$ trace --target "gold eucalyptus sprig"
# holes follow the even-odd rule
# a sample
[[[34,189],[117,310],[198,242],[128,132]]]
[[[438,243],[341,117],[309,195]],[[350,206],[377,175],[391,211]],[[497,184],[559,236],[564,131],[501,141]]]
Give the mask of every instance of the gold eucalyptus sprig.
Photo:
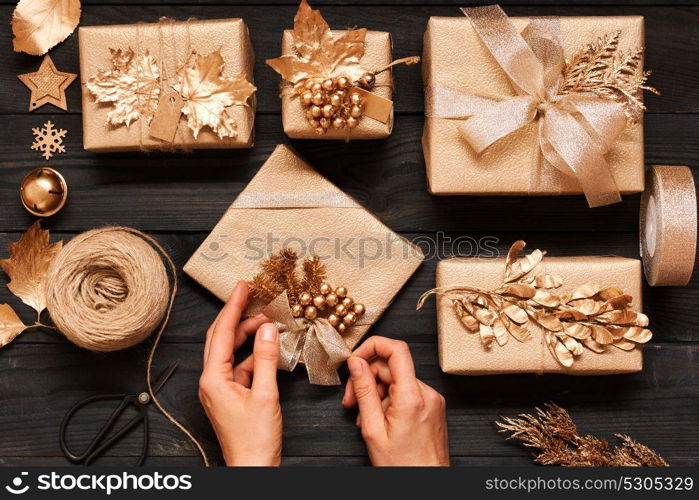
[[[542,465],[559,466],[594,467],[611,466],[636,467],[666,467],[670,465],[655,451],[624,434],[614,434],[621,441],[621,445],[612,448],[607,440],[590,435],[580,436],[576,426],[568,412],[554,403],[547,403],[545,409],[535,408],[535,414],[520,414],[517,418],[501,417],[502,421],[495,422],[500,432],[509,434],[507,438],[520,441],[524,446],[535,450],[533,454],[535,462]]]
[[[574,289],[571,294],[558,294],[553,291],[564,283],[559,276],[551,274],[533,274],[547,253],[538,249],[518,260],[518,256],[526,244],[521,239],[512,245],[507,255],[502,286],[492,291],[470,286],[454,286],[437,288],[427,291],[420,298],[416,309],[421,308],[427,298],[433,294],[449,297],[456,314],[467,331],[479,334],[483,347],[490,348],[495,343],[503,347],[511,336],[521,342],[531,341],[536,333],[542,335],[553,356],[565,367],[571,367],[575,359],[583,353],[585,347],[596,353],[604,353],[609,345],[624,350],[632,350],[639,344],[648,342],[652,336],[651,331],[645,328],[648,324],[648,316],[629,309],[633,298],[618,287],[586,284]]]
[[[621,32],[617,31],[599,38],[585,47],[574,55],[564,68],[558,94],[583,93],[588,92],[621,103],[628,118],[632,123],[638,121],[646,108],[642,100],[642,91],[646,90],[660,96],[656,88],[645,85],[652,71],[640,71],[644,51],[642,47],[625,52],[618,49]]]

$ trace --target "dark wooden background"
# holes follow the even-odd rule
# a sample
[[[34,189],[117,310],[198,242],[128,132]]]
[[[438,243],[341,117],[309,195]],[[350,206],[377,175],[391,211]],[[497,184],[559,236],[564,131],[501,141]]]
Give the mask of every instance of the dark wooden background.
[[[80,87],[76,82],[68,91],[69,112],[47,106],[28,114],[29,93],[15,75],[36,70],[42,59],[13,52],[9,22],[15,1],[0,0],[0,255],[34,220],[19,206],[18,185],[28,170],[43,165],[59,168],[69,182],[71,197],[64,211],[44,222],[56,238],[69,239],[74,233],[108,224],[131,226],[155,234],[181,267],[278,143],[290,143],[319,170],[395,230],[409,238],[434,237],[440,230],[451,236],[496,236],[503,251],[518,237],[555,255],[608,254],[637,257],[639,196],[627,196],[621,204],[590,210],[581,197],[541,198],[513,197],[431,197],[427,192],[420,142],[422,123],[422,89],[419,67],[396,70],[396,126],[390,139],[370,142],[291,141],[283,134],[279,112],[278,77],[263,62],[279,54],[281,31],[291,26],[297,0],[85,0],[81,25],[153,22],[161,16],[211,18],[242,17],[249,26],[257,61],[255,79],[259,89],[255,148],[247,151],[202,151],[191,154],[94,154],[82,150]],[[696,275],[687,288],[644,288],[644,303],[656,337],[646,349],[643,373],[606,377],[532,376],[451,377],[440,372],[437,364],[434,304],[417,313],[413,308],[421,292],[432,286],[437,258],[433,257],[412,278],[371,333],[409,341],[421,378],[447,396],[450,446],[454,464],[530,464],[528,452],[498,436],[491,421],[551,400],[569,408],[582,431],[612,438],[615,432],[624,432],[658,450],[674,465],[699,463],[699,290]],[[77,400],[96,393],[142,390],[148,344],[104,356],[78,349],[54,333],[28,333],[0,351],[0,465],[65,465],[57,443],[58,427],[64,412]],[[664,95],[647,97],[646,164],[685,164],[699,170],[699,2],[582,0],[580,7],[561,0],[509,0],[501,2],[509,15],[645,15],[648,67],[654,71],[652,82]],[[340,407],[340,389],[309,386],[302,369],[293,374],[280,373],[284,428],[284,463],[289,464],[367,464],[366,454],[351,412]],[[196,390],[204,332],[221,305],[208,292],[183,275],[173,314],[158,359],[158,367],[179,358],[182,365],[162,392],[163,402],[199,436],[212,456],[219,457],[216,440],[198,402]],[[422,32],[430,15],[460,16],[461,0],[324,0],[315,2],[335,29],[356,25],[393,33],[395,58],[422,53]],[[153,409],[148,465],[199,464],[193,448],[179,431]],[[47,162],[31,149],[32,129],[49,119],[68,131],[66,152]],[[50,53],[59,70],[79,73],[77,36],[73,35]],[[93,419],[84,418],[70,437],[73,447],[85,446],[108,411],[102,407]],[[141,445],[135,435],[113,450],[113,457],[99,463],[131,464]],[[6,290],[4,275],[0,280],[0,303],[9,302],[29,322],[33,313]]]

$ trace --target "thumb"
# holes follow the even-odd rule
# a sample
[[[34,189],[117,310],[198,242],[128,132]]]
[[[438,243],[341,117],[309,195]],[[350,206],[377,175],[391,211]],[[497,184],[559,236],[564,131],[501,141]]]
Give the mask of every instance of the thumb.
[[[363,430],[372,435],[379,435],[385,432],[384,413],[375,378],[366,360],[352,355],[347,361],[351,377],[354,394],[357,401],[361,417],[361,423]]]
[[[277,370],[279,354],[279,332],[276,326],[271,323],[266,323],[259,328],[255,338],[253,350],[253,380],[251,388],[253,393],[257,393],[261,395],[278,396],[277,377]]]

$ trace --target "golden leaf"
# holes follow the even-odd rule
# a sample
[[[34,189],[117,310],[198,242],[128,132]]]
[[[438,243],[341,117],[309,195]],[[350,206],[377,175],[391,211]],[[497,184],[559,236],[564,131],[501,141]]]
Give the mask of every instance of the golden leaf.
[[[634,342],[627,339],[618,339],[620,340],[615,340],[612,345],[613,345],[618,348],[625,351],[630,351],[636,348],[637,344]]]
[[[532,300],[546,307],[555,308],[559,306],[561,302],[559,297],[543,290],[538,289],[535,294]]]
[[[11,307],[7,304],[0,304],[0,347],[8,344],[14,340],[18,335],[28,328],[28,326],[24,324]]]
[[[133,122],[141,117],[150,123],[157,109],[160,92],[159,69],[157,62],[147,51],[143,54],[137,56],[131,48],[125,50],[117,49],[110,49],[112,60],[112,69],[105,71],[101,71],[89,78],[85,86],[94,96],[97,103],[110,103],[113,108],[107,113],[107,122],[112,126],[124,125],[128,126]]]
[[[522,326],[514,322],[509,320],[510,319],[503,315],[500,318],[503,323],[509,332],[514,338],[520,342],[526,342],[531,341],[533,337],[531,332],[529,328],[526,327],[531,324],[529,323],[526,324],[527,326]]]
[[[582,344],[575,339],[571,337],[567,336],[559,337],[559,339],[564,345],[574,356],[580,356],[583,352],[583,348]]]
[[[491,311],[487,309],[483,308],[475,308],[474,315],[479,322],[484,325],[490,326],[496,318],[496,315]]]
[[[545,275],[540,275],[535,278],[536,287],[541,288],[549,289],[553,288],[557,288],[561,286],[563,282],[561,277],[557,275],[547,274],[543,274]]]
[[[567,321],[565,320],[580,321],[587,320],[588,316],[580,311],[573,309],[566,309],[562,310],[558,310],[551,313],[562,320]]]
[[[628,327],[623,335],[624,338],[637,343],[646,343],[652,338],[652,334],[650,330],[639,327]]]
[[[241,75],[230,77],[222,77],[224,62],[219,49],[205,56],[193,54],[189,61],[178,70],[178,83],[172,87],[182,96],[185,104],[181,112],[188,117],[187,123],[195,138],[203,127],[208,126],[222,139],[226,137],[235,137],[237,133],[237,128],[234,120],[228,115],[226,108],[233,105],[246,105],[256,88]]]
[[[577,339],[582,340],[590,337],[592,331],[590,327],[579,323],[563,323],[563,328],[566,334],[570,336]]]
[[[356,29],[347,31],[336,40],[329,26],[319,11],[311,8],[306,0],[302,0],[294,20],[293,38],[296,54],[292,55],[286,55],[266,61],[268,65],[281,75],[283,79],[294,84],[309,78],[323,79],[344,76],[353,82],[361,78],[366,71],[360,64],[365,48],[366,29]]]
[[[566,367],[572,367],[574,360],[573,354],[564,344],[554,337],[554,339],[549,342],[549,346],[553,346],[553,352],[556,358],[562,365]]]
[[[8,287],[12,293],[21,299],[24,303],[33,308],[40,314],[46,308],[46,301],[45,280],[49,265],[52,260],[62,248],[62,241],[55,243],[49,243],[49,230],[42,230],[38,220],[23,234],[18,242],[12,242],[8,244],[10,258],[0,260],[0,265],[11,280]]]
[[[608,308],[615,309],[625,309],[631,305],[633,301],[633,297],[627,294],[624,294],[608,299],[605,304]]]
[[[454,299],[453,304],[454,308],[461,322],[466,328],[469,331],[473,333],[479,331],[479,322],[470,314],[466,311],[462,302]]]
[[[46,53],[53,47],[64,40],[72,33],[79,23],[81,8],[80,0],[20,0],[14,11],[12,19],[12,29],[14,36],[13,42],[14,52],[25,52],[32,55],[42,55]]]
[[[641,313],[639,313],[626,309],[622,310],[615,310],[607,312],[598,316],[596,319],[601,322],[619,325],[624,325],[647,326],[649,321],[647,316]]]
[[[491,346],[493,341],[495,337],[493,330],[490,326],[484,324],[480,324],[480,335],[482,344],[487,348]]]
[[[492,329],[495,336],[495,340],[497,341],[498,345],[503,346],[507,343],[509,337],[509,333],[505,325],[501,319],[498,319],[493,322]]]
[[[600,303],[592,299],[579,299],[575,304],[575,308],[581,313],[589,316],[593,316],[599,314],[605,310],[606,306],[604,303]]]
[[[505,314],[513,321],[519,324],[527,323],[528,319],[528,314],[521,308],[513,304],[511,304],[503,309],[504,314]]]
[[[612,333],[604,327],[600,325],[590,325],[592,332],[591,336],[593,340],[602,345],[606,345],[612,343],[614,340]]]
[[[505,274],[505,283],[513,282],[532,271],[541,261],[546,253],[538,249],[535,250],[530,254],[518,260],[517,256],[526,245],[521,239],[513,244],[508,253],[506,261]]]
[[[589,338],[581,339],[582,344],[589,349],[599,354],[606,352],[605,346],[595,341],[592,337],[587,337]]]
[[[554,332],[557,332],[563,330],[563,325],[559,319],[553,315],[547,314],[540,311],[531,311],[530,315],[536,322],[547,330]]]
[[[623,295],[624,293],[622,289],[616,286],[612,286],[601,289],[598,293],[599,297],[603,300],[608,301],[615,298]]]
[[[503,287],[500,291],[501,293],[509,295],[513,295],[520,298],[527,299],[534,297],[537,291],[533,286],[527,284],[521,283],[516,283]]]

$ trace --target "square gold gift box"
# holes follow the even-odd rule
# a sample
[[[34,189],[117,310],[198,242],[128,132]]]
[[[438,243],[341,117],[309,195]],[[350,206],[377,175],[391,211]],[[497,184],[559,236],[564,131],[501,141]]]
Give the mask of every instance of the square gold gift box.
[[[440,367],[446,373],[458,375],[479,375],[525,373],[560,373],[572,375],[598,375],[627,373],[640,371],[643,367],[642,348],[637,345],[633,350],[625,351],[610,345],[604,353],[596,353],[586,348],[569,369],[564,367],[553,356],[540,333],[536,333],[530,342],[520,342],[511,337],[503,347],[495,344],[488,348],[482,346],[478,333],[469,333],[460,322],[448,297],[437,296],[438,351]],[[560,276],[565,284],[555,293],[565,294],[586,283],[596,283],[603,286],[614,285],[633,297],[632,311],[641,312],[642,276],[641,262],[636,259],[606,256],[592,257],[546,257],[542,265],[546,272]],[[505,259],[465,258],[451,258],[438,263],[436,277],[436,287],[465,285],[486,289],[496,289],[502,285],[502,275]]]
[[[376,320],[422,262],[423,254],[419,248],[392,231],[350,197],[313,169],[287,146],[279,145],[247,186],[236,199],[185,266],[184,271],[220,299],[226,300],[239,280],[251,280],[259,271],[260,262],[283,248],[294,248],[301,258],[318,255],[327,268],[327,280],[335,286],[345,286],[354,298],[366,306],[366,315]],[[345,339],[351,349],[372,325],[358,324],[347,330]],[[248,309],[249,315],[258,312],[265,305],[253,301]]]
[[[423,136],[423,147],[430,193],[438,195],[558,195],[583,193],[576,178],[561,175],[560,185],[554,186],[544,183],[530,187],[530,180],[537,156],[537,123],[532,122],[501,139],[478,155],[459,132],[461,120],[426,117]],[[431,17],[424,37],[423,62],[423,76],[425,87],[441,87],[491,97],[510,97],[516,95],[509,79],[477,35],[469,19],[462,17]],[[644,46],[644,19],[640,16],[611,16],[607,17],[559,17],[564,52],[567,61],[574,54],[599,37],[620,31],[619,50],[624,51]],[[613,178],[621,194],[643,191],[644,186],[644,156],[643,125],[640,121],[634,124],[628,124],[605,156]],[[509,17],[519,33],[529,24],[530,17]]]
[[[140,118],[127,126],[113,126],[107,123],[107,115],[112,108],[104,103],[98,103],[84,84],[101,70],[108,70],[111,66],[110,49],[133,50],[137,56],[146,52],[158,59],[164,76],[170,84],[175,81],[175,70],[187,61],[192,53],[207,55],[219,49],[224,62],[223,77],[244,75],[247,81],[254,84],[253,72],[254,56],[247,27],[242,19],[178,21],[142,24],[91,26],[79,28],[80,75],[82,84],[83,144],[85,150],[97,152],[112,152],[142,150],[202,149],[219,148],[251,148],[254,143],[255,96],[249,99],[249,106],[229,106],[226,111],[236,124],[237,136],[221,138],[208,127],[202,128],[196,139],[186,124],[187,118],[181,115],[174,143],[166,145],[150,136],[148,123]]]
[[[348,133],[349,128],[341,129],[330,128],[323,135],[318,135],[310,125],[298,96],[288,84],[283,83],[281,98],[282,119],[284,132],[291,138],[298,139],[323,139],[348,140],[381,139],[390,136],[393,126],[393,112],[387,122],[383,123],[369,117],[363,117],[357,126]],[[360,60],[361,66],[367,70],[372,71],[384,67],[392,62],[392,40],[389,32],[367,31],[365,41],[365,49],[364,54]],[[392,99],[392,72],[390,69],[376,75],[376,83],[370,92],[386,99]],[[289,55],[294,53],[293,30],[285,30],[282,39],[282,55]],[[347,31],[333,30],[333,39],[339,39]]]

